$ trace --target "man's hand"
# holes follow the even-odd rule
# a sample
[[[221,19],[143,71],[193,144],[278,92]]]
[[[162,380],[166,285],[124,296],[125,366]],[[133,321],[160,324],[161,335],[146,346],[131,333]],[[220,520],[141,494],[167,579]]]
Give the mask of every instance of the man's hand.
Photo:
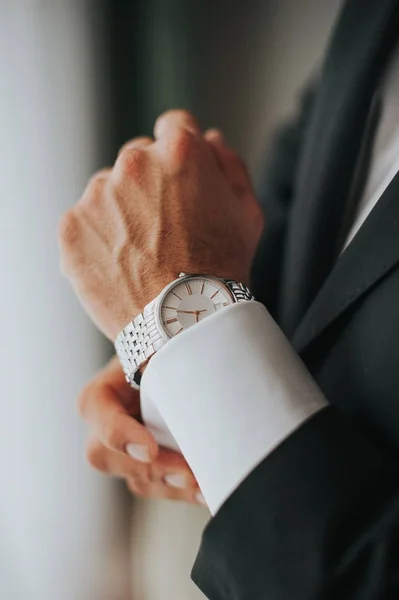
[[[251,263],[263,228],[263,219],[242,161],[226,146],[219,134],[211,131],[204,137],[192,116],[183,111],[171,111],[160,117],[155,126],[155,141],[149,138],[140,138],[127,143],[121,150],[113,168],[97,173],[90,182],[80,201],[62,219],[59,232],[61,249],[62,267],[88,313],[100,329],[111,339],[169,283],[181,272],[208,274],[248,282]]]
[[[91,437],[87,450],[87,455],[90,465],[106,474],[126,479],[129,488],[135,495],[182,500],[192,503],[204,503],[195,479],[182,455],[167,449],[159,448],[151,433],[140,423],[140,415],[139,394],[126,383],[118,360],[115,356],[102,371],[83,390],[79,399],[79,411],[91,429]]]

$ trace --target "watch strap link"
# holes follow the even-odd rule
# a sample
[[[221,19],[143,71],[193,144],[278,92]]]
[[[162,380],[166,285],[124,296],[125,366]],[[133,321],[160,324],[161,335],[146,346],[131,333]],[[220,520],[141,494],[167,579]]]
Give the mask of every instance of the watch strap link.
[[[115,343],[115,349],[120,361],[128,383],[134,386],[134,376],[140,367],[156,352],[162,347],[163,343],[162,337],[156,325],[154,311],[147,308],[141,313],[122,330],[117,337]]]
[[[248,301],[254,301],[255,298],[248,288],[243,284],[235,280],[224,279],[225,284],[227,285],[233,294],[237,302]]]

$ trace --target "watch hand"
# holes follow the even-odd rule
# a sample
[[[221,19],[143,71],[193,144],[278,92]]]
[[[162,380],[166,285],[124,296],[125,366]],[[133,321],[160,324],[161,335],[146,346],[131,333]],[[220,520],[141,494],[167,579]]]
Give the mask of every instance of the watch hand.
[[[193,311],[179,310],[178,308],[177,312],[180,313],[188,314],[192,314],[196,315],[207,311],[207,309],[197,310],[198,311]]]

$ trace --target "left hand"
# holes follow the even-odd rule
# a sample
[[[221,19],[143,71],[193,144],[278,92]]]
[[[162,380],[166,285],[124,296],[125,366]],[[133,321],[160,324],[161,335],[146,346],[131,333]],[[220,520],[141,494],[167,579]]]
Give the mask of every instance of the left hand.
[[[107,475],[124,478],[130,490],[138,496],[180,500],[192,503],[205,504],[198,485],[187,463],[181,454],[159,446],[151,433],[142,422],[139,393],[127,384],[118,357],[113,357],[105,367],[99,371],[80,393],[78,403],[79,412],[90,428],[90,440],[87,447],[87,459],[94,468]]]
[[[170,111],[157,120],[154,133],[155,139],[139,138],[128,143],[122,148],[112,169],[99,172],[90,181],[80,201],[63,216],[59,232],[62,267],[90,316],[107,337],[113,340],[121,329],[145,307],[162,289],[182,272],[208,274],[248,282],[251,263],[263,228],[263,217],[241,159],[227,147],[220,135],[213,132],[204,137],[193,117],[184,111]]]

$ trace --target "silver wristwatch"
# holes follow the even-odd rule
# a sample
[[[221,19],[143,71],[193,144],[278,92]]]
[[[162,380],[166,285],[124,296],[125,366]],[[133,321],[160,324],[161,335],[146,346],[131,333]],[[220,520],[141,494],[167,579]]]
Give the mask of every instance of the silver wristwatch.
[[[206,275],[188,275],[182,272],[178,278],[165,287],[159,295],[145,307],[144,311],[135,317],[118,335],[115,342],[115,348],[127,380],[133,388],[139,388],[139,369],[161,348],[173,337],[212,314],[234,303],[245,301],[253,301],[254,297],[245,285],[234,280],[224,279]]]

